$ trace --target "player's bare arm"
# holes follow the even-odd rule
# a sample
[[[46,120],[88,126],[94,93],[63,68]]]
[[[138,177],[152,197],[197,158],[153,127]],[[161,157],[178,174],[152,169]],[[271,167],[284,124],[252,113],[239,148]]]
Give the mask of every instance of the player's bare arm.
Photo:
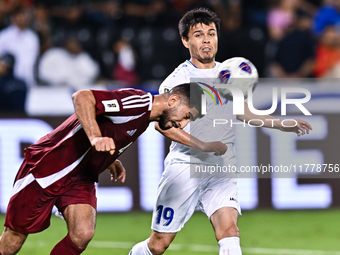
[[[237,115],[237,119],[241,120],[242,121],[246,121],[252,120],[251,124],[260,126],[263,125],[263,127],[278,129],[285,132],[293,132],[300,136],[305,134],[309,134],[309,131],[313,129],[312,128],[310,124],[306,121],[300,119],[288,120],[285,121],[285,126],[282,125],[282,119],[279,119],[269,115],[257,115],[253,113],[249,110],[248,104],[245,101],[244,106],[244,114],[242,115]],[[255,121],[256,118],[259,121]]]
[[[123,183],[125,182],[126,176],[126,171],[123,165],[120,160],[117,160],[111,164],[108,168],[110,171],[111,176],[111,180],[112,182],[116,182],[120,181]]]
[[[173,141],[178,142],[191,147],[194,148],[198,149],[205,152],[214,152],[216,156],[217,155],[223,155],[227,150],[227,146],[224,144],[218,141],[210,142],[202,142],[202,141],[187,133],[181,129],[175,128],[171,128],[167,130],[162,130],[159,126],[157,122],[155,124],[155,129],[165,136]]]
[[[115,151],[115,145],[113,139],[108,137],[102,137],[102,135],[96,119],[95,107],[96,103],[95,98],[93,94],[90,90],[82,90],[77,92],[72,95],[73,105],[74,103],[75,112],[80,123],[84,129],[86,134],[90,141],[92,146],[94,146],[97,151],[110,152],[111,155],[113,155]]]

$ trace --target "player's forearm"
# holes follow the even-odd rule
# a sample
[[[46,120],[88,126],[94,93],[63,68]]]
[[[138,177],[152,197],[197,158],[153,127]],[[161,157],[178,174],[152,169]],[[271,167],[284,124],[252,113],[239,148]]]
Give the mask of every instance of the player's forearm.
[[[183,130],[178,128],[171,128],[167,130],[162,130],[159,126],[157,122],[156,121],[155,128],[155,129],[165,136],[171,140],[194,148],[201,149],[202,145],[202,141],[201,141],[187,133]]]
[[[245,103],[244,106],[244,114],[242,115],[237,115],[237,119],[243,121],[248,122],[251,120],[250,124],[252,125],[265,127],[269,128],[280,129],[281,127],[281,120],[275,117],[268,115],[257,115],[253,113],[250,111],[247,103]]]
[[[101,137],[102,135],[100,129],[96,120],[95,105],[96,104],[94,95],[93,94],[90,90],[82,90],[77,92],[72,95],[73,105],[74,103],[75,112],[79,121],[83,128],[90,141],[91,141],[96,137]]]

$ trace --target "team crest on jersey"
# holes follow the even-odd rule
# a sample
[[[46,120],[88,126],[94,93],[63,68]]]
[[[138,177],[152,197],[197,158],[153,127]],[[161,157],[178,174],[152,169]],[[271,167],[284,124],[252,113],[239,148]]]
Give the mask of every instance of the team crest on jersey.
[[[240,69],[250,74],[252,73],[251,67],[249,66],[250,65],[244,62],[242,62],[239,67],[242,68]]]
[[[219,75],[220,81],[221,83],[225,84],[227,83],[229,79],[231,74],[229,70],[222,70]]]
[[[120,110],[119,104],[117,100],[118,99],[114,99],[112,100],[103,100],[102,102],[103,106],[104,104],[105,112],[119,112]]]

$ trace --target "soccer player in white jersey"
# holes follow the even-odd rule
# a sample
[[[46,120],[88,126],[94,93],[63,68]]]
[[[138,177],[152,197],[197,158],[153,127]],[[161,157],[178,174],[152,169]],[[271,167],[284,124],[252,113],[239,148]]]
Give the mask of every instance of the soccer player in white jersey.
[[[190,123],[182,130],[172,128],[166,131],[162,130],[156,125],[156,129],[173,141],[168,155],[165,160],[165,168],[158,187],[157,198],[152,217],[152,232],[150,238],[135,245],[129,253],[131,255],[154,255],[163,254],[174,238],[198,207],[207,215],[214,228],[216,238],[220,247],[219,254],[238,255],[242,254],[240,246],[239,231],[237,224],[238,217],[241,213],[238,201],[238,190],[236,178],[190,178],[190,159],[201,164],[218,161],[230,165],[235,165],[234,135],[236,130],[232,127],[225,125],[215,132],[204,132],[209,113],[202,118]],[[160,86],[159,93],[163,93],[184,82],[189,82],[191,78],[198,78],[202,79],[215,77],[219,63],[215,61],[218,42],[217,34],[220,26],[220,21],[216,14],[204,8],[188,11],[179,22],[179,30],[184,46],[189,49],[191,58],[183,63],[170,74]],[[203,134],[195,137],[202,140],[221,141],[228,147],[226,154],[219,156],[206,153],[205,162],[201,160],[202,152],[193,155],[190,151],[190,147],[197,147],[192,144],[194,137],[188,134]],[[279,121],[264,121],[268,119],[276,119],[271,116],[256,116],[250,112],[245,102],[245,114],[236,116],[232,115],[232,103],[228,102],[221,107],[214,108],[214,114],[223,116],[223,119],[232,119],[234,123],[237,119],[241,120],[260,119],[265,122],[265,128]],[[307,121],[297,120],[297,126],[293,128],[287,128],[274,124],[274,128],[284,131],[296,132],[298,135],[308,133],[311,127]],[[257,126],[263,124],[259,122]]]

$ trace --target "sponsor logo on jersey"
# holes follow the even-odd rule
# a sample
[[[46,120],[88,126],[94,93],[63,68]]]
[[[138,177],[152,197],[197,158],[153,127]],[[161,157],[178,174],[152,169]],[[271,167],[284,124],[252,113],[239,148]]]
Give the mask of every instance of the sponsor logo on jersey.
[[[103,104],[105,108],[105,112],[119,112],[120,110],[119,104],[117,100],[118,99],[114,99],[112,100],[103,100],[102,103]]]
[[[250,66],[246,62],[242,62],[239,67],[240,67],[240,69],[250,74],[252,73],[252,70]]]
[[[136,129],[132,130],[127,131],[127,133],[131,136],[135,135],[133,134],[138,130]]]

